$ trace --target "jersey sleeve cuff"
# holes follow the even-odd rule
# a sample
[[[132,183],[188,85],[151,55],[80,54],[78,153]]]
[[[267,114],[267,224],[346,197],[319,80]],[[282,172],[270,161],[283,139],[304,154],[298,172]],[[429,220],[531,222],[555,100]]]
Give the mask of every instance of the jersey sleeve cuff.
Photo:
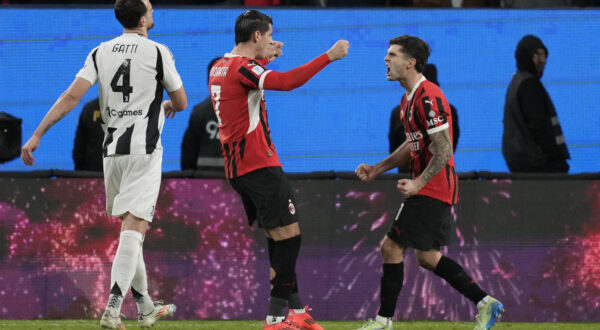
[[[427,133],[431,135],[432,134],[446,129],[450,126],[448,125],[450,124],[446,123],[442,125],[437,127],[432,128],[427,130]]]
[[[267,70],[269,71],[264,72],[261,76],[259,80],[259,84],[258,85],[259,89],[263,90],[265,88],[263,88],[265,77],[266,79],[267,74],[271,72],[271,70]]]
[[[86,74],[78,73],[76,76],[76,78],[80,78],[85,80],[89,82],[92,86],[96,83],[96,80],[85,75]]]

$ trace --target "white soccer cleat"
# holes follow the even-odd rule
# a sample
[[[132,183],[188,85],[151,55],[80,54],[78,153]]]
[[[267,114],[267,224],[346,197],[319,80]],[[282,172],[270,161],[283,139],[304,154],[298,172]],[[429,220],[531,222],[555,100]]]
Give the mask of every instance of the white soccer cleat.
[[[111,315],[108,309],[103,312],[100,322],[101,327],[107,329],[119,329],[123,330],[126,329],[121,320],[121,316],[120,315],[115,317]]]
[[[154,301],[155,306],[153,311],[146,315],[139,313],[138,316],[138,323],[142,328],[146,328],[150,327],[157,321],[162,318],[174,315],[176,308],[175,304],[165,304],[161,301]]]

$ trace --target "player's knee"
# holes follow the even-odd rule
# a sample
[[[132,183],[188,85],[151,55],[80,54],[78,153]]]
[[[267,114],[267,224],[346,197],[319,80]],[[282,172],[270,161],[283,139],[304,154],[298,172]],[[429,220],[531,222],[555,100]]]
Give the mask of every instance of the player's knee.
[[[434,260],[431,258],[423,255],[417,254],[416,257],[418,263],[421,267],[426,269],[429,270],[433,270],[435,267]]]
[[[381,246],[381,253],[384,263],[397,263],[402,262],[402,250],[396,243],[389,239],[386,239]]]

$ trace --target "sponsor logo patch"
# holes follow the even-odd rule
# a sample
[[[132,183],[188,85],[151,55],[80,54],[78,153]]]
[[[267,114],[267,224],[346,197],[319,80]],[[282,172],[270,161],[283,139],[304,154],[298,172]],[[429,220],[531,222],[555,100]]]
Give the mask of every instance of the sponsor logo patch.
[[[252,69],[252,70],[255,74],[260,76],[265,70],[262,67],[258,66],[254,66]]]

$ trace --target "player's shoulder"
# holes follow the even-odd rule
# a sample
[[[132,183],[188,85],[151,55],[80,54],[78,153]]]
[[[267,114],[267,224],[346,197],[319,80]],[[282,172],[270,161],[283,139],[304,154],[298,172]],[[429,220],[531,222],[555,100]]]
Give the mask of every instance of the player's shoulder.
[[[148,44],[156,48],[160,51],[163,56],[167,55],[167,54],[173,57],[173,55],[169,47],[165,44],[157,42],[153,40],[145,38],[147,39],[144,40],[147,40]]]
[[[417,92],[417,96],[420,98],[424,98],[426,97],[430,99],[438,97],[441,98],[445,98],[445,96],[439,86],[432,82],[428,80],[424,80],[419,87],[419,89]]]

